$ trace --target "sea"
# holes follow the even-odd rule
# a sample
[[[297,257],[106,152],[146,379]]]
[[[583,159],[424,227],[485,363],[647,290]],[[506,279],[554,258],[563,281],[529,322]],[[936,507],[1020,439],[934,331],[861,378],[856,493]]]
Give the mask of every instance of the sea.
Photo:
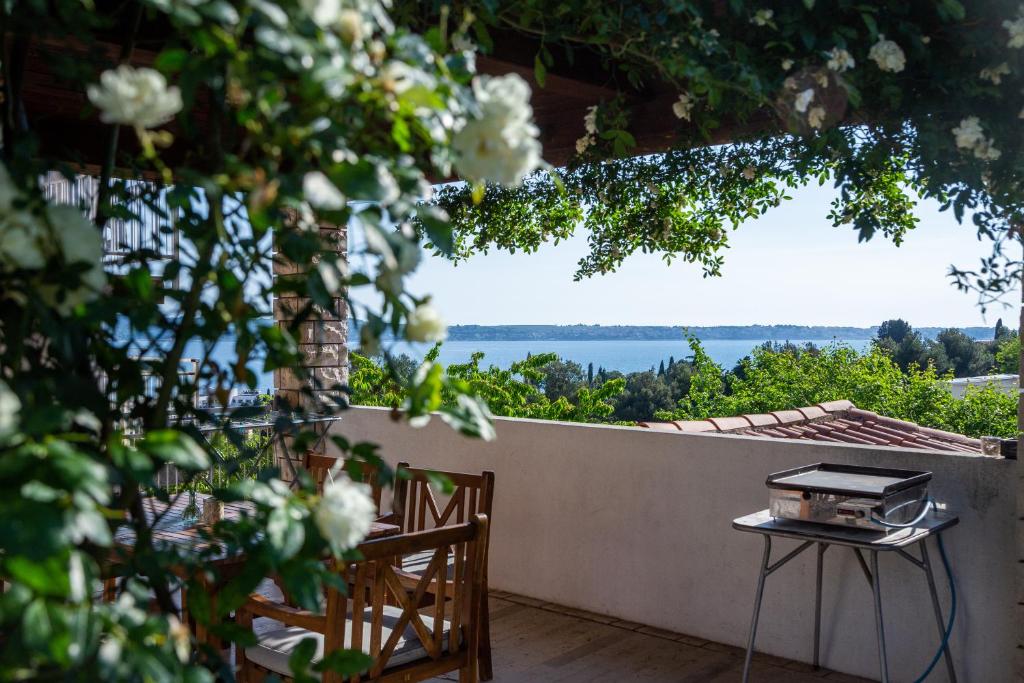
[[[563,359],[577,362],[586,370],[588,364],[593,363],[595,372],[600,368],[626,373],[656,369],[663,360],[667,365],[670,358],[687,359],[692,354],[685,340],[607,340],[449,341],[442,345],[438,361],[444,364],[469,362],[473,352],[483,352],[482,367],[495,366],[506,369],[514,362],[525,359],[529,354],[554,353]],[[737,362],[767,340],[747,339],[702,339],[705,350],[716,363],[726,369],[732,369]],[[832,344],[842,344],[863,352],[869,345],[870,339],[838,340],[834,339],[794,339],[788,341],[800,345],[810,342],[820,347]],[[420,360],[431,346],[396,343],[390,347],[393,353],[405,353]],[[258,390],[263,391],[273,388],[273,373],[261,371],[261,363],[253,362],[249,366],[258,376]],[[222,362],[232,361],[234,354],[233,342],[226,340],[217,345],[211,357]],[[200,347],[186,347],[186,357],[199,355]]]

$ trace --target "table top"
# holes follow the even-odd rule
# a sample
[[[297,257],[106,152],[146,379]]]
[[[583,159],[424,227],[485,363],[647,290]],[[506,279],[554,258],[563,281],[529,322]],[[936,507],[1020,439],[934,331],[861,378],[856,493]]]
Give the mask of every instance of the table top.
[[[166,512],[153,533],[154,542],[180,546],[192,552],[200,552],[212,544],[201,536],[200,531],[204,526],[201,522],[194,524],[186,524],[183,520],[183,513],[189,502],[188,492],[172,497],[169,505],[153,497],[144,498],[143,505],[148,521],[153,522],[157,517]],[[366,540],[374,539],[398,534],[402,530],[396,525],[379,522],[374,522]],[[253,510],[252,503],[238,502],[224,504],[224,519],[237,519]],[[122,546],[131,546],[134,540],[134,532],[127,528],[122,528],[115,537],[115,541]],[[196,493],[196,503],[201,513],[204,501],[212,497],[208,494]],[[220,559],[214,558],[213,563],[244,561],[244,556],[224,557]]]
[[[772,517],[766,509],[734,520],[732,528],[742,531],[806,541],[813,541],[878,551],[893,550],[913,544],[957,524],[959,520],[957,516],[942,512],[932,512],[914,527],[886,532],[850,527],[812,523]]]

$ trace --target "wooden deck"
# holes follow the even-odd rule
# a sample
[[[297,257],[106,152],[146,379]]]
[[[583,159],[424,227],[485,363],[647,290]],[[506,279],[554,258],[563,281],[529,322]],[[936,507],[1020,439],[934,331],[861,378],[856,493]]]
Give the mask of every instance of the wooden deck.
[[[492,591],[491,610],[495,683],[580,683],[622,681],[660,683],[740,682],[744,655],[741,649],[594,614],[574,610],[528,598]],[[815,671],[808,665],[763,655],[755,655],[752,683],[867,683],[864,679],[826,670]],[[458,680],[455,674],[433,679],[438,682]]]
[[[738,683],[741,679],[744,653],[742,649],[525,597],[492,590],[490,599],[494,676],[494,683],[579,683],[628,681],[632,683]],[[807,664],[758,654],[754,658],[752,683],[870,683],[865,679],[823,669],[815,670]],[[274,599],[281,598],[278,589],[267,581],[259,591]],[[457,673],[431,679],[435,682],[458,681]],[[276,622],[257,620],[256,631],[273,627]]]

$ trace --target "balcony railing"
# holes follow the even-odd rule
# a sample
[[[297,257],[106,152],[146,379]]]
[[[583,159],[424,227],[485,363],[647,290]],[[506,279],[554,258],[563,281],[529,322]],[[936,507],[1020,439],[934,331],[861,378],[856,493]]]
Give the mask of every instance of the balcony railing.
[[[155,212],[145,204],[142,197],[144,193],[151,193],[153,189],[142,181],[131,181],[128,185],[128,191],[135,194],[126,204],[127,208],[142,219],[129,221],[113,217],[106,222],[103,233],[103,243],[105,259],[114,264],[127,254],[143,249],[151,250],[166,261],[178,258],[178,232],[173,226],[174,212],[167,203],[166,193],[160,193],[156,202],[159,212]],[[79,207],[91,217],[95,216],[99,179],[79,174],[73,181],[54,171],[43,177],[42,184],[45,197],[51,202]],[[169,216],[171,221],[170,232],[162,229],[168,223],[159,213]]]

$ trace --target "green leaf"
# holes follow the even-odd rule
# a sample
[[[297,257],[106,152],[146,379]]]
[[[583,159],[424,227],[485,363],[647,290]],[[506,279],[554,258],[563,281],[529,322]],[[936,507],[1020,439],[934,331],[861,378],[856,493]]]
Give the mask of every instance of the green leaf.
[[[172,73],[180,71],[188,59],[189,54],[186,50],[179,48],[171,48],[163,51],[158,55],[155,61],[155,65],[158,70],[168,73]]]
[[[267,529],[268,539],[272,547],[278,552],[282,559],[288,559],[294,556],[303,545],[305,538],[305,530],[294,509],[288,506],[283,506],[275,509],[268,515]]]
[[[289,659],[289,668],[296,676],[298,682],[300,675],[303,679],[308,678],[308,673],[312,659],[316,652],[317,647],[315,639],[309,637],[300,641],[293,651]]]
[[[140,450],[158,459],[172,464],[184,470],[195,471],[207,469],[212,465],[209,456],[189,435],[182,432],[170,429],[161,429],[148,432],[139,445]]]
[[[359,674],[369,669],[373,662],[372,658],[362,651],[350,649],[336,650],[325,655],[322,661],[318,662],[312,669],[319,672],[330,671],[338,673],[344,676],[350,676]]]
[[[537,83],[541,88],[545,87],[547,68],[544,64],[539,51],[535,56],[534,65],[534,76]]]
[[[451,255],[454,250],[454,234],[446,213],[437,207],[426,205],[417,208],[417,216],[432,245],[440,252],[445,255]]]
[[[50,640],[53,628],[47,609],[45,601],[41,599],[36,599],[27,606],[22,619],[23,636],[27,645],[35,649],[44,649]]]
[[[861,16],[864,23],[868,29],[871,41],[876,40],[879,32],[877,24],[874,17],[865,11]]]

